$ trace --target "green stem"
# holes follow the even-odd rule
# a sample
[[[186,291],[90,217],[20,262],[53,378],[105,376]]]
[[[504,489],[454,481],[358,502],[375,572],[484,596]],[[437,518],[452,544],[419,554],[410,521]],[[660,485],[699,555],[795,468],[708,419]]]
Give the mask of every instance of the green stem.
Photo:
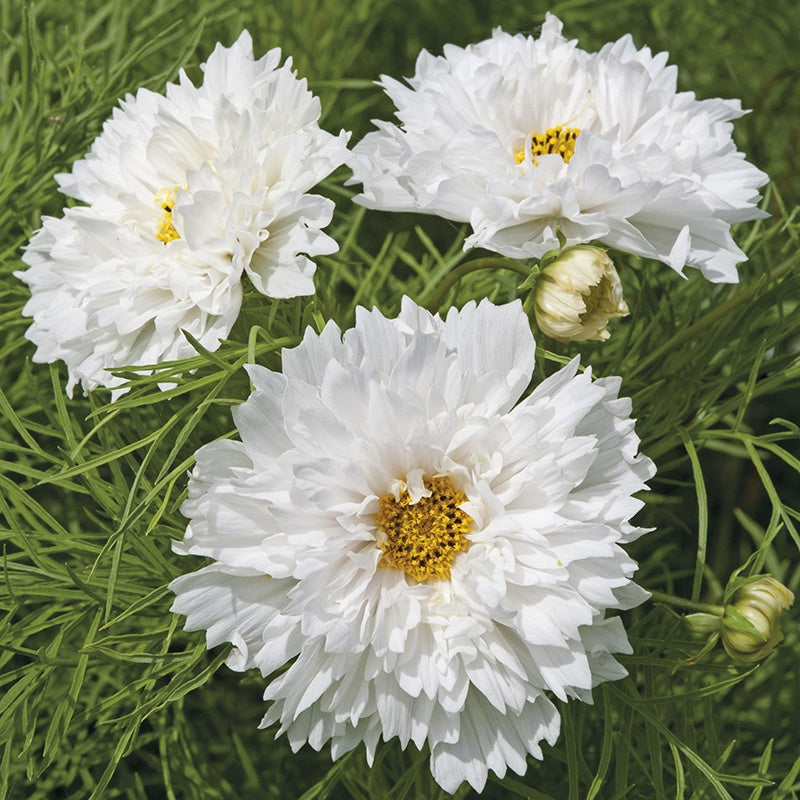
[[[647,590],[651,595],[650,599],[654,602],[664,603],[672,605],[676,607],[694,611],[699,611],[722,617],[724,611],[724,607],[720,606],[703,603],[682,598],[669,594],[654,590]]]
[[[449,272],[438,285],[429,299],[421,302],[427,309],[435,313],[439,308],[447,294],[456,282],[468,274],[485,269],[505,269],[516,272],[527,278],[530,273],[530,268],[521,262],[509,260],[502,257],[484,257],[464,262]]]
[[[685,343],[697,337],[700,332],[712,325],[719,319],[727,315],[731,310],[748,301],[768,283],[777,280],[796,266],[798,260],[796,256],[792,256],[767,276],[741,291],[696,322],[678,333],[667,341],[664,345],[639,361],[626,375],[627,381],[654,362],[658,361],[667,353],[675,350]]]

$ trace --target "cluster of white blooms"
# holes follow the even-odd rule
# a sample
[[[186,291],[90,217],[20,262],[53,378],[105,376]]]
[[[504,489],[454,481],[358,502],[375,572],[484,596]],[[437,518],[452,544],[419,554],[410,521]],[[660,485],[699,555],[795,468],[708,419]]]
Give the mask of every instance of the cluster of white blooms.
[[[619,377],[594,378],[575,361],[529,388],[534,368],[534,337],[521,304],[470,303],[439,318],[405,297],[397,318],[358,308],[355,326],[344,333],[332,322],[283,354],[281,373],[250,365],[253,394],[233,412],[240,441],[220,440],[199,449],[183,512],[190,522],[175,552],[209,557],[211,563],[172,582],[173,611],[186,616],[186,630],[205,630],[208,647],[231,642],[230,668],[261,670],[270,704],[262,725],[278,723],[293,747],[329,745],[334,758],[364,742],[370,762],[381,739],[430,748],[432,776],[448,792],[466,781],[481,791],[489,773],[525,772],[527,758],[558,737],[561,719],[552,698],[591,701],[593,686],[627,674],[613,654],[632,652],[620,617],[606,612],[635,607],[648,595],[631,580],[637,565],[620,546],[645,532],[631,523],[655,466],[642,453]],[[767,179],[734,148],[730,121],[742,113],[738,103],[675,92],[676,69],[625,37],[592,55],[561,37],[561,22],[549,14],[538,39],[496,31],[491,39],[464,49],[449,45],[440,59],[423,52],[409,88],[386,77],[381,83],[397,106],[400,126],[383,122],[349,153],[347,132],[335,136],[319,128],[320,104],[275,49],[255,61],[249,34],[211,53],[199,88],[184,74],[161,95],[143,89],[120,104],[85,158],[57,178],[62,193],[83,203],[45,220],[23,255],[35,361],[67,363],[68,387],[125,389],[114,368],[155,365],[194,353],[184,331],[213,351],[239,315],[245,278],[264,296],[284,298],[314,294],[314,258],[338,249],[323,229],[332,219],[333,201],[308,192],[348,160],[364,190],[355,200],[375,209],[424,212],[472,224],[466,247],[484,247],[513,259],[538,259],[561,247],[543,271],[533,309],[543,332],[557,339],[608,338],[607,321],[629,313],[612,261],[591,241],[664,262],[677,271],[695,265],[712,281],[737,281],[736,263],[745,257],[729,236],[732,222],[758,218],[758,188]]]

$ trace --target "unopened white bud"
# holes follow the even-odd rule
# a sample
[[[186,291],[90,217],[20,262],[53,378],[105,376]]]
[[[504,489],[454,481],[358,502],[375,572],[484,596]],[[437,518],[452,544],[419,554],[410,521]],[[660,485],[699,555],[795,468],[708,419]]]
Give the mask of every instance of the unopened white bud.
[[[586,245],[571,248],[545,268],[538,282],[534,304],[537,323],[543,333],[559,341],[606,340],[610,335],[606,327],[609,320],[628,315],[629,309],[623,298],[622,285],[613,263],[604,251],[596,247]]]
[[[740,661],[753,662],[761,660],[767,656],[783,638],[778,619],[784,611],[790,607],[794,600],[794,595],[788,588],[771,576],[764,576],[744,586],[735,593],[730,604],[726,607],[721,630],[722,641],[726,650],[730,656]]]

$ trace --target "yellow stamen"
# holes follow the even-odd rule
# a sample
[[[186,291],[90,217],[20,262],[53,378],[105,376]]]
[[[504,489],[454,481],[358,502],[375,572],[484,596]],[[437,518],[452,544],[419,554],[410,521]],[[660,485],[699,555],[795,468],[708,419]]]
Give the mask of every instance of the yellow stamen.
[[[160,241],[166,243],[181,238],[173,224],[173,219],[172,214],[177,194],[180,188],[178,185],[174,187],[160,190],[155,196],[155,200],[164,213],[161,224],[156,233],[156,238]]]
[[[565,128],[561,125],[546,129],[545,133],[531,132],[531,138],[533,165],[539,165],[535,157],[547,154],[555,154],[560,155],[564,162],[568,163],[574,154],[575,146],[580,129],[576,128]],[[523,146],[513,154],[517,165],[525,161],[525,149]]]
[[[385,536],[381,544],[383,552],[380,565],[400,569],[418,582],[433,578],[448,579],[456,554],[467,549],[468,543],[465,534],[471,530],[474,520],[458,507],[467,501],[466,493],[455,488],[448,477],[424,478],[424,486],[432,493],[412,504],[408,491],[404,490],[398,500],[393,493],[382,496],[379,501],[380,507],[376,515],[376,524]]]

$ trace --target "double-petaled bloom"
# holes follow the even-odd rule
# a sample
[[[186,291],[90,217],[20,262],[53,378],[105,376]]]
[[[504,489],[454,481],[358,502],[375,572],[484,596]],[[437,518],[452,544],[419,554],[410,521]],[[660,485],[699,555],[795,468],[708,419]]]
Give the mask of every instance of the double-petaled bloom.
[[[527,755],[542,757],[541,742],[555,742],[561,719],[551,697],[590,701],[593,686],[626,674],[612,654],[631,651],[621,620],[606,611],[634,607],[647,596],[631,579],[637,565],[620,546],[643,532],[629,521],[643,504],[633,496],[654,473],[653,463],[638,451],[630,400],[619,396],[620,378],[593,379],[589,370],[579,373],[577,359],[526,392],[534,369],[534,341],[519,301],[503,306],[473,302],[440,320],[406,298],[397,319],[359,308],[354,328],[342,334],[332,322],[283,354],[282,374],[251,365],[252,395],[233,412],[241,441],[218,441],[200,448],[183,511],[190,521],[177,553],[210,557],[213,562],[172,582],[173,611],[187,616],[186,630],[205,630],[209,647],[232,642],[229,667],[271,676],[264,697],[271,702],[262,726],[278,723],[293,747],[330,745],[334,759],[364,741],[370,761],[381,738],[430,747],[432,776],[449,792],[466,780],[480,791],[489,773],[525,772]]]
[[[186,330],[208,349],[216,349],[233,325],[241,306],[244,274],[260,293],[277,298],[314,294],[312,257],[334,252],[338,245],[321,230],[332,219],[333,201],[308,192],[346,160],[348,133],[333,136],[319,128],[320,104],[276,49],[254,61],[250,36],[245,31],[230,48],[217,47],[203,67],[204,81],[196,87],[182,71],[178,84],[168,84],[165,96],[142,88],[122,101],[85,158],[56,178],[63,193],[86,204],[65,209],[62,218],[45,217],[22,258],[30,267],[17,275],[30,286],[32,296],[23,313],[34,318],[26,336],[37,345],[34,361],[65,361],[69,370],[68,392],[80,381],[85,389],[122,383],[108,370],[125,365],[146,365],[191,356],[195,352],[181,331]]]
[[[495,31],[492,38],[468,47],[446,46],[442,58],[422,51],[408,86],[385,76],[380,83],[397,107],[398,125],[383,121],[354,148],[354,181],[364,183],[357,202],[374,209],[421,212],[471,224],[473,230],[464,247],[482,247],[516,259],[539,258],[554,248],[598,241],[616,249],[659,260],[681,273],[686,265],[698,267],[711,282],[737,282],[736,263],[746,258],[730,236],[730,224],[765,216],[756,206],[767,176],[745,160],[732,141],[732,120],[743,114],[739,101],[718,99],[697,100],[692,92],[677,92],[677,67],[667,65],[667,55],[636,48],[629,34],[591,54],[561,36],[562,23],[549,13],[538,38]]]

